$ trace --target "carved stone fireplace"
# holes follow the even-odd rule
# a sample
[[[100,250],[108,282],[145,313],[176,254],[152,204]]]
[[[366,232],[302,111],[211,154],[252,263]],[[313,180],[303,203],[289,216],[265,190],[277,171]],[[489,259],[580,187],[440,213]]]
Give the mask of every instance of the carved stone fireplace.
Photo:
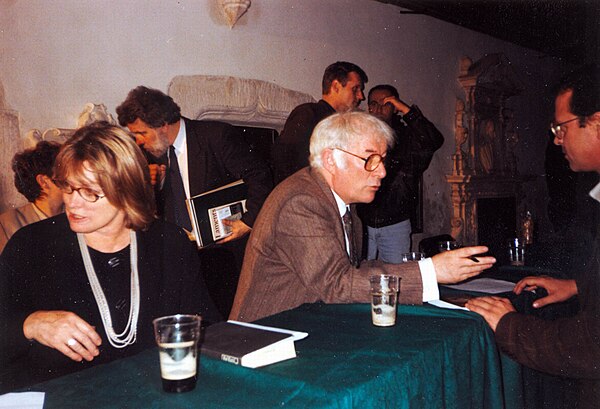
[[[451,235],[465,245],[479,244],[481,237],[480,223],[493,224],[497,222],[495,212],[486,212],[488,220],[481,220],[478,213],[484,199],[486,208],[497,206],[506,211],[506,203],[515,203],[511,207],[513,215],[504,215],[505,220],[500,223],[504,227],[505,233],[498,231],[498,235],[507,234],[515,235],[518,213],[520,215],[523,179],[517,171],[514,149],[519,140],[514,128],[513,113],[506,105],[507,99],[520,93],[521,87],[510,63],[503,54],[490,54],[474,63],[467,57],[461,59],[459,81],[465,92],[465,100],[456,99],[455,126],[456,151],[453,157],[453,173],[445,177],[451,186],[453,213],[451,221]],[[486,242],[491,237],[485,237]]]

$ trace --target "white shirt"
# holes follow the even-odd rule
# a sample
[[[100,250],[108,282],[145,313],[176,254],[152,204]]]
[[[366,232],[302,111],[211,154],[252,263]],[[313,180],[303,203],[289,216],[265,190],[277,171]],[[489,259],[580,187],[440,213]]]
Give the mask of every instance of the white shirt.
[[[422,280],[423,290],[423,302],[426,302],[439,299],[439,290],[434,266],[431,258],[427,258],[418,262]],[[346,212],[347,204],[332,190],[338,209],[341,219]],[[350,254],[348,237],[345,234],[346,248],[347,253]],[[598,194],[600,195],[600,184],[597,186],[598,190]]]
[[[600,183],[598,183],[589,193],[590,196],[595,200],[599,202],[600,202]]]
[[[184,119],[180,119],[180,125],[177,137],[176,138],[172,145],[175,149],[176,154],[179,168],[184,187],[186,198],[190,198],[189,176],[188,167],[187,143],[187,139],[185,123]]]

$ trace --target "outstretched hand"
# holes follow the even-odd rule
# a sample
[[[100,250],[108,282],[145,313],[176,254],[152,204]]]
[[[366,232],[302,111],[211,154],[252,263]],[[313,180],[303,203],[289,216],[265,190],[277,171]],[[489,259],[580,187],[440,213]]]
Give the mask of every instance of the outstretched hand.
[[[440,253],[433,256],[432,259],[436,273],[438,283],[443,284],[450,284],[459,282],[475,276],[479,274],[483,271],[491,267],[496,261],[495,257],[486,256],[484,257],[476,256],[477,262],[470,258],[478,254],[487,252],[488,248],[484,246],[475,246],[471,247],[465,247],[450,251]]]
[[[533,308],[539,308],[549,304],[565,301],[574,296],[578,293],[578,291],[575,280],[569,279],[558,279],[546,276],[531,276],[523,278],[516,284],[513,290],[515,294],[520,294],[523,290],[530,291],[534,290],[538,288],[543,288],[547,291],[548,295],[542,298],[536,300],[533,304]]]
[[[100,354],[98,347],[102,344],[102,340],[94,328],[76,314],[66,311],[36,311],[28,316],[23,324],[23,332],[26,338],[35,340],[44,345],[59,351],[71,359],[78,362],[84,360],[91,361]]]

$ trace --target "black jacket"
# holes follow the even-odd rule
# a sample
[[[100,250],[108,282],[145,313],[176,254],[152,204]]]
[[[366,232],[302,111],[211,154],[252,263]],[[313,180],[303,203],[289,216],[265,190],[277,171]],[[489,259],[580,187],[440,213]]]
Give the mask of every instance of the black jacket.
[[[398,223],[411,218],[415,215],[418,191],[418,182],[422,174],[428,167],[435,151],[441,147],[444,141],[443,136],[431,122],[425,118],[417,106],[413,105],[408,113],[401,118],[396,116],[393,126],[396,136],[396,142],[394,147],[388,151],[385,163],[387,174],[373,201],[369,204],[358,205],[358,211],[363,223],[370,227],[379,228]]]

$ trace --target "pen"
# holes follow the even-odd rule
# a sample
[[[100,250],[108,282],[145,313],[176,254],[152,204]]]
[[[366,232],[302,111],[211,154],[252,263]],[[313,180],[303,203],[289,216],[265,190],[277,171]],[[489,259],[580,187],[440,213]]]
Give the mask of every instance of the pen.
[[[467,257],[467,258],[473,261],[478,263],[480,261],[474,256],[471,256]]]

